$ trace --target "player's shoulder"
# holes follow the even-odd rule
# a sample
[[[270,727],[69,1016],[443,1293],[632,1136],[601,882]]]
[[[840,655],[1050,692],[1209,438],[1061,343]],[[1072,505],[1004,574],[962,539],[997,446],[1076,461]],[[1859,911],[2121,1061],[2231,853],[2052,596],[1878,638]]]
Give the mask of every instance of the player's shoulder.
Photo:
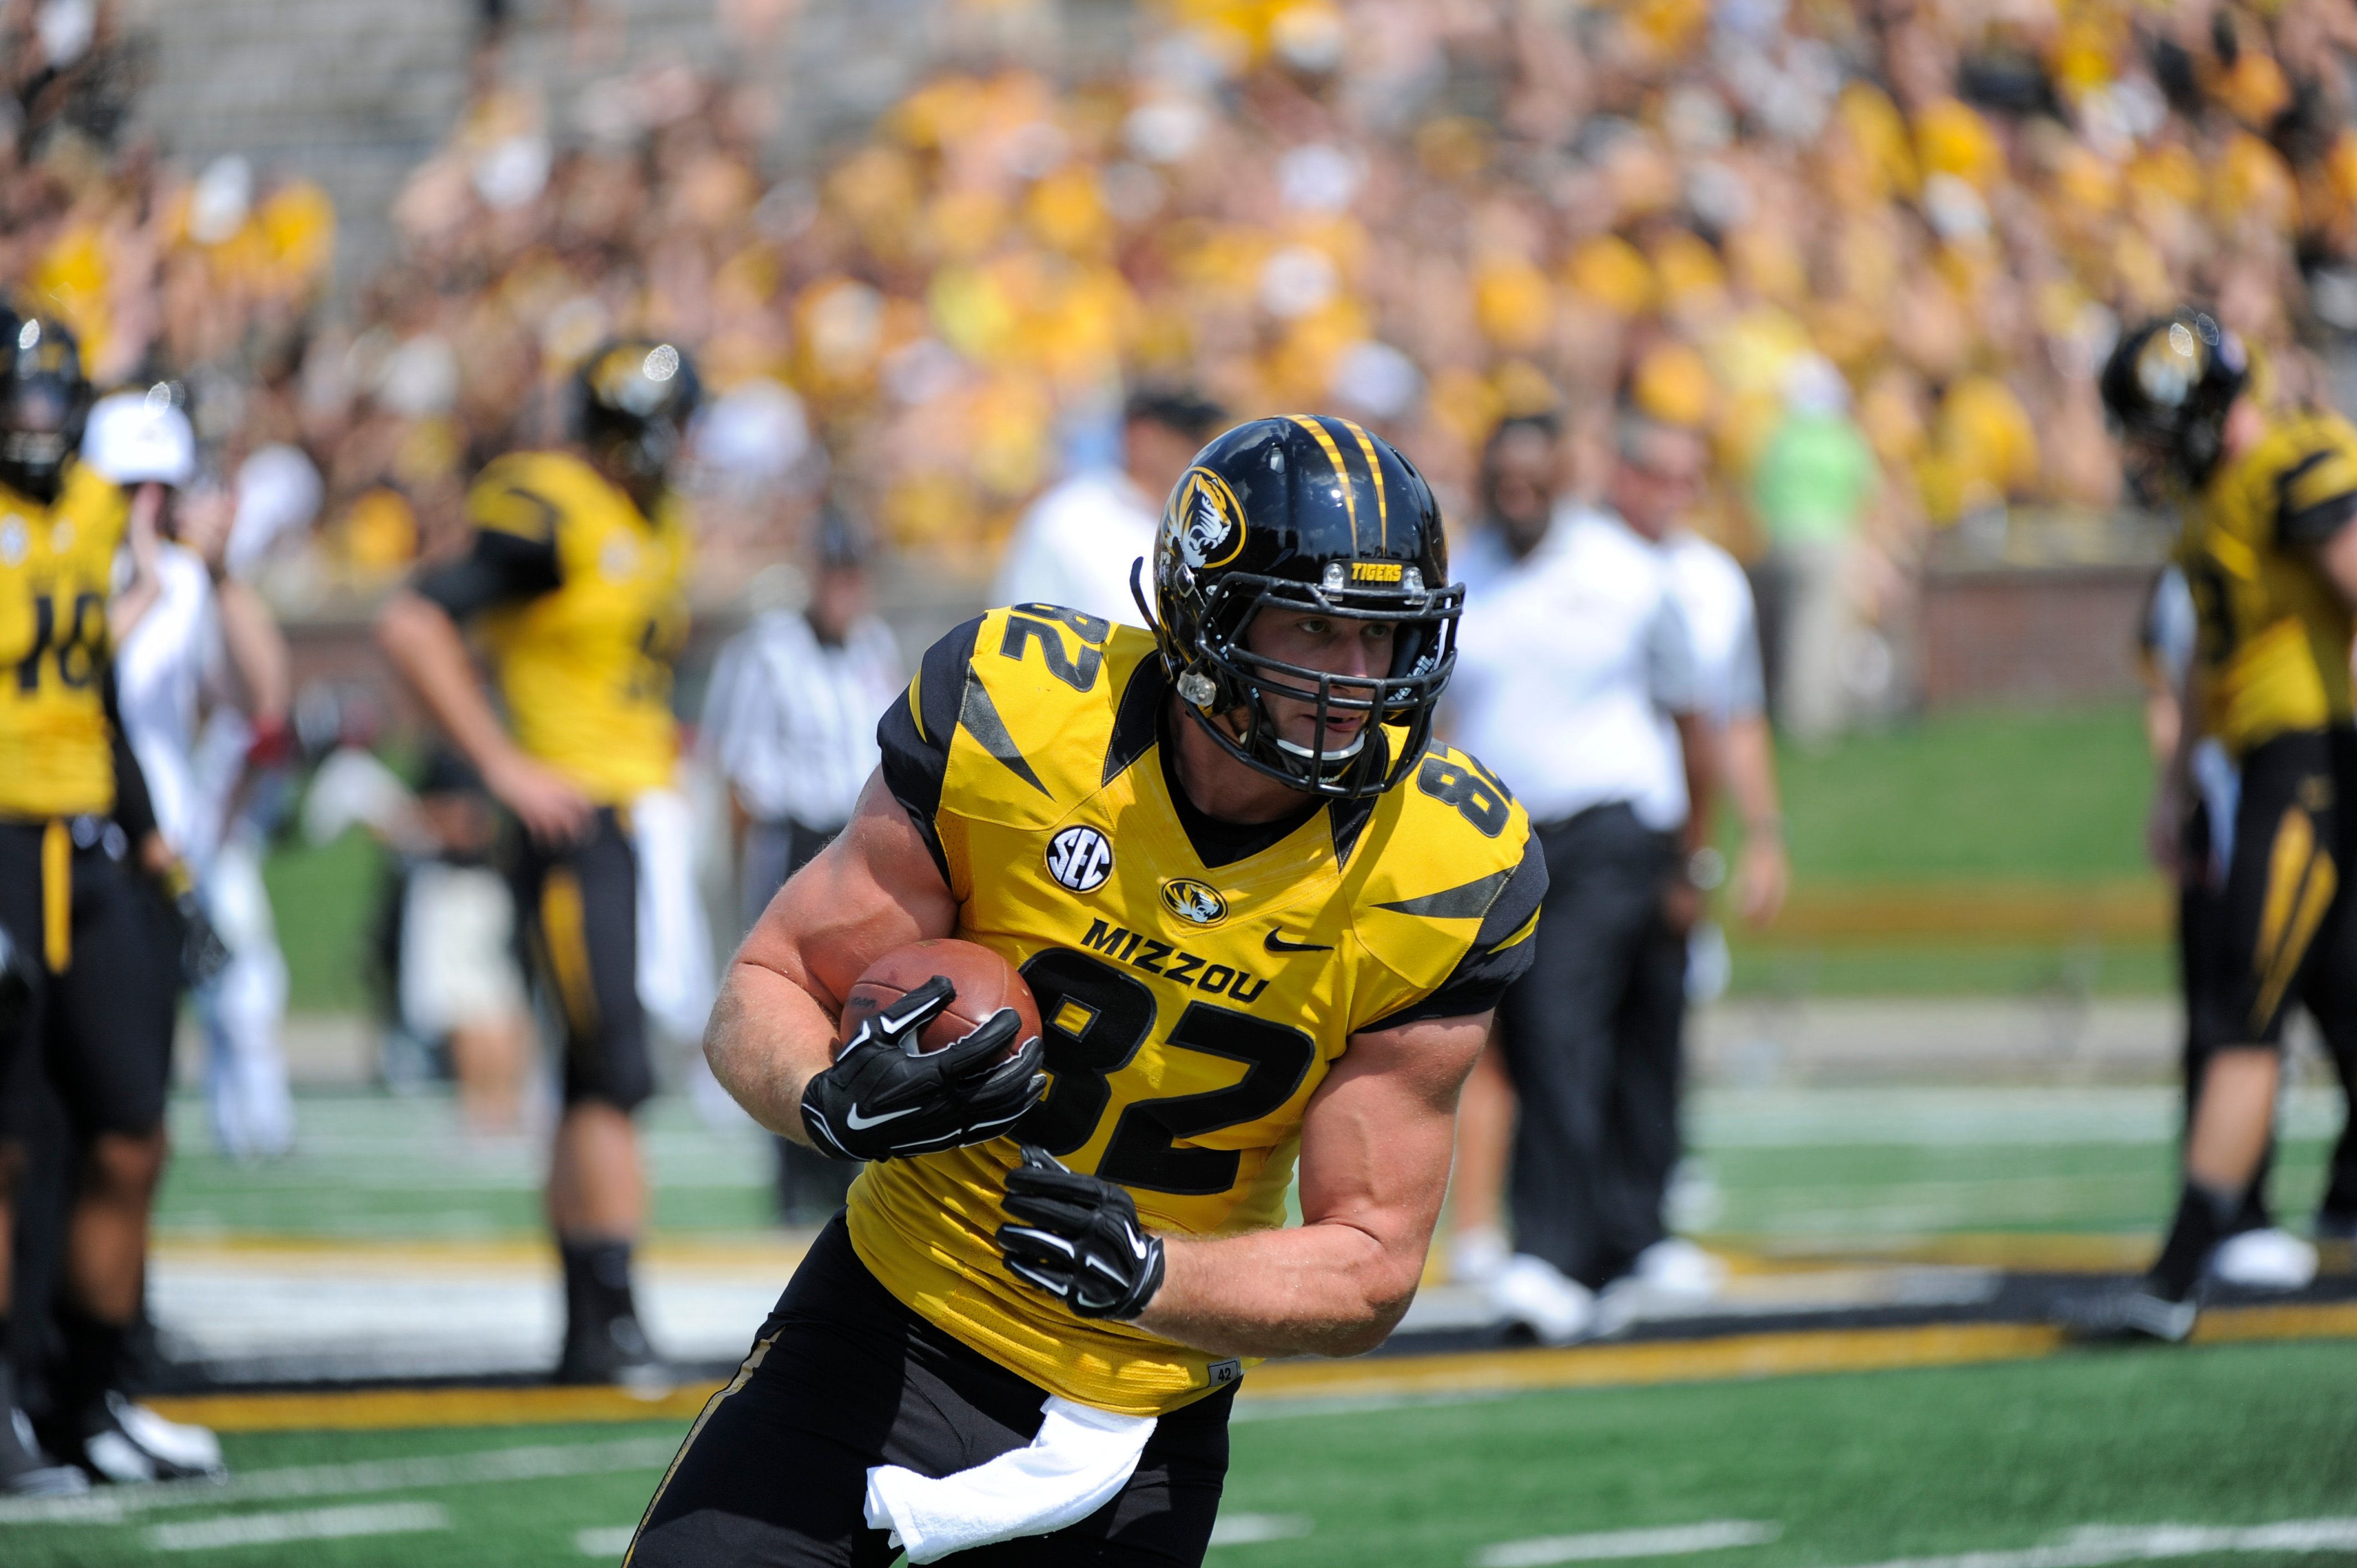
[[[1451,920],[1477,918],[1530,854],[1534,842],[1526,811],[1495,773],[1469,753],[1435,742],[1401,782],[1381,797],[1350,868],[1358,905],[1424,919]]]
[[[2231,465],[2209,518],[2212,529],[2244,537],[2254,548],[2273,542],[2312,543],[2332,532],[2357,510],[2357,425],[2330,410],[2302,409],[2275,419],[2257,441]]]
[[[1508,945],[1534,920],[1546,887],[1545,860],[1525,810],[1496,775],[1469,753],[1436,742],[1402,782],[1383,797],[1346,871],[1354,931],[1370,951],[1404,976],[1445,970],[1465,950]]]
[[[53,517],[74,522],[78,527],[119,528],[127,521],[128,501],[124,491],[88,463],[75,462],[69,468],[51,510]]]
[[[592,511],[606,487],[605,481],[582,459],[562,451],[533,450],[503,454],[482,467],[468,495],[468,517],[476,525],[535,539],[552,539]]]
[[[1153,740],[1162,682],[1153,639],[1146,632],[1063,607],[1028,603],[994,609],[954,628],[928,650],[907,695],[905,718],[888,714],[884,739],[920,746],[935,757],[942,777],[941,809],[984,821],[1053,821],[1119,772],[1113,761],[1125,738],[1145,737],[1137,755]]]

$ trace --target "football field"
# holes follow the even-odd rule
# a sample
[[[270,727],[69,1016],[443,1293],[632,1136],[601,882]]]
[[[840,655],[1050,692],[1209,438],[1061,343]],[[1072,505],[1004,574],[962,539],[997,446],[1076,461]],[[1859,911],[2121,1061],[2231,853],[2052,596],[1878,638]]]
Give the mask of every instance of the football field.
[[[1427,1399],[1243,1402],[1213,1563],[1292,1568],[1476,1568],[1596,1561],[1706,1563],[1733,1568],[1837,1568],[1957,1558],[1953,1568],[2055,1568],[2159,1559],[2245,1567],[2357,1559],[2357,1359],[2343,1343],[2212,1344],[2172,1351],[2081,1352],[1994,1365]],[[686,1422],[230,1434],[230,1487],[109,1493],[83,1502],[0,1504],[0,1542],[16,1568],[158,1561],[329,1564],[612,1563]]]

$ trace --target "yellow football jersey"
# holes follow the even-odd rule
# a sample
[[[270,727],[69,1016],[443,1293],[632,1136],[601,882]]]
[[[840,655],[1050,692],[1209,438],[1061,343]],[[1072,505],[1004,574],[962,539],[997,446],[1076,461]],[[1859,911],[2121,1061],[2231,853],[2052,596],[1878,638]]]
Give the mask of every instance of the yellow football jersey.
[[[1283,1225],[1306,1104],[1357,1031],[1485,1011],[1526,961],[1545,870],[1523,808],[1473,759],[1436,746],[1411,778],[1376,800],[1329,803],[1296,823],[1210,851],[1197,838],[1216,831],[1173,790],[1162,748],[1169,688],[1150,636],[1072,611],[1029,604],[985,615],[938,643],[879,730],[887,781],[923,830],[959,905],[958,936],[992,947],[1020,966],[1040,1007],[1052,1087],[1011,1137],[933,1155],[868,1165],[851,1191],[849,1231],[861,1259],[897,1298],[963,1342],[1051,1391],[1102,1409],[1145,1415],[1177,1408],[1241,1375],[1242,1365],[1166,1342],[1125,1323],[1082,1318],[1006,1272],[994,1239],[1018,1142],[1040,1143],[1071,1166],[1128,1187],[1148,1228],[1207,1237]]]
[[[2278,423],[2245,454],[2224,464],[2187,510],[2179,553],[2198,612],[2197,652],[2206,731],[2238,756],[2276,735],[2351,723],[2352,614],[2348,605],[2313,558],[2312,550],[2357,514],[2357,429],[2333,413],[2304,412]]]
[[[688,549],[685,526],[668,499],[651,521],[626,494],[577,457],[553,451],[506,456],[485,467],[468,498],[468,518],[482,532],[552,552],[554,573],[544,590],[497,607],[483,614],[483,632],[510,723],[522,749],[555,768],[600,804],[621,804],[641,791],[673,782],[677,728],[671,706],[674,660],[684,643],[688,620],[684,585]]]
[[[0,486],[0,816],[29,820],[111,811],[114,801],[114,776],[102,685],[111,656],[107,615],[114,558],[124,534],[128,511],[121,491],[84,465],[70,465],[58,499],[48,506]]]

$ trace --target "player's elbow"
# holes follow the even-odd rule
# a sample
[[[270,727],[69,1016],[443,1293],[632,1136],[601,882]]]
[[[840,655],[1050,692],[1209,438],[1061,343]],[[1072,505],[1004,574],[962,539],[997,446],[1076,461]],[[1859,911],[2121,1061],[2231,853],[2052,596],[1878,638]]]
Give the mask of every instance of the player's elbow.
[[[374,627],[375,639],[382,652],[397,666],[404,666],[422,638],[430,635],[430,618],[442,613],[433,605],[414,593],[404,591],[393,594],[379,611]]]
[[[1372,1246],[1371,1254],[1353,1272],[1351,1308],[1342,1321],[1336,1324],[1329,1339],[1329,1354],[1352,1356],[1372,1351],[1385,1341],[1405,1316],[1420,1283],[1421,1259],[1398,1258],[1389,1248]]]

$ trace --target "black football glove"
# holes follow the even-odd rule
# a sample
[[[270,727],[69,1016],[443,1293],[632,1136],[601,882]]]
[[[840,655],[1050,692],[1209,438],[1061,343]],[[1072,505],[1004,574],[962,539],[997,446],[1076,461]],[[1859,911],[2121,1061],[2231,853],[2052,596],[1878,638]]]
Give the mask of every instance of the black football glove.
[[[1078,1316],[1127,1320],[1142,1313],[1164,1281],[1166,1264],[1164,1242],[1143,1229],[1131,1196],[1123,1187],[1101,1178],[1071,1171],[1041,1147],[1023,1145],[1022,1164],[1007,1174],[1005,1208],[1016,1222],[1001,1225],[995,1235],[1010,1273],[1061,1299]]]
[[[804,1125],[820,1152],[843,1159],[866,1161],[917,1155],[986,1141],[1002,1133],[1040,1100],[1046,1088],[1042,1042],[1035,1036],[1004,1061],[999,1059],[1022,1026],[1015,1010],[1003,1007],[963,1038],[937,1052],[918,1054],[917,1036],[955,999],[954,986],[938,975],[866,1019],[830,1069],[811,1079],[801,1102]]]
[[[175,898],[173,906],[181,931],[181,969],[186,984],[192,990],[202,989],[215,980],[229,964],[231,955],[193,893],[183,892]]]

